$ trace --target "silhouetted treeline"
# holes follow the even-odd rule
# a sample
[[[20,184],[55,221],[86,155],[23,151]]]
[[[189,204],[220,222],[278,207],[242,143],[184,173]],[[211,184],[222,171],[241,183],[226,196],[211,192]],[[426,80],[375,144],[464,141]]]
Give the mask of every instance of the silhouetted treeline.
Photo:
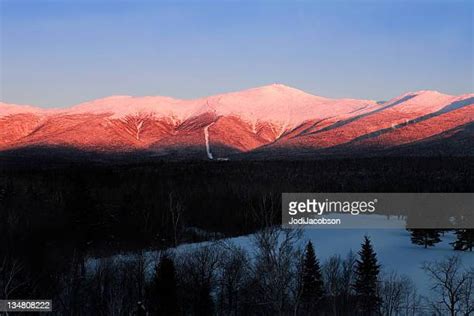
[[[165,248],[187,241],[206,240],[249,233],[280,222],[281,192],[469,192],[473,190],[472,176],[473,160],[466,158],[435,158],[429,159],[411,158],[291,161],[266,161],[255,162],[233,161],[224,162],[204,161],[158,162],[129,165],[98,165],[74,164],[57,166],[53,164],[31,167],[8,165],[0,168],[0,278],[7,279],[13,273],[19,286],[7,291],[16,298],[35,298],[56,297],[60,282],[67,282],[70,302],[62,302],[66,307],[81,304],[79,292],[85,290],[77,282],[86,269],[85,259],[92,254],[99,255],[112,254],[125,249],[137,249],[145,247]]]
[[[187,245],[172,251],[152,252],[139,251],[125,255],[100,258],[88,258],[80,251],[67,252],[62,269],[51,275],[49,286],[36,296],[53,299],[54,314],[61,315],[363,315],[470,315],[474,310],[474,270],[455,256],[448,257],[438,262],[426,262],[422,268],[431,280],[431,292],[424,297],[419,294],[412,280],[393,271],[387,271],[377,262],[377,255],[370,240],[366,237],[357,253],[350,252],[344,256],[334,255],[319,263],[318,257],[318,244],[313,245],[302,240],[301,231],[272,227],[262,230],[252,236],[250,250],[225,241],[195,245]],[[10,262],[6,265],[0,265],[0,290],[5,291],[9,298],[32,296],[22,276],[25,266],[18,262]],[[30,275],[31,280],[37,280],[37,275]]]
[[[204,231],[232,235],[252,232],[259,226],[252,220],[256,211],[271,204],[275,209],[280,209],[281,192],[468,192],[473,190],[472,180],[474,163],[471,159],[429,159],[408,158],[404,159],[367,159],[285,162],[163,162],[134,165],[96,166],[90,167],[79,164],[59,168],[7,169],[0,170],[0,229],[13,245],[26,238],[29,233],[45,241],[73,241],[83,245],[89,243],[118,242],[163,243],[174,244],[184,239],[209,238],[209,236],[198,236]],[[277,213],[272,221],[279,223],[281,217]],[[266,205],[262,205],[262,200],[266,200]]]

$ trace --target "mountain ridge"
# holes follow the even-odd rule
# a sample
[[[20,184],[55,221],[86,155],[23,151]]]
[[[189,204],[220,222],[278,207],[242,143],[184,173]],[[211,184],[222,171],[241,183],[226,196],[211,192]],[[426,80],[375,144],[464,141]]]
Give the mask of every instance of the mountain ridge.
[[[392,149],[397,146],[420,142],[427,138],[441,135],[452,129],[461,128],[474,121],[474,93],[454,96],[431,90],[409,92],[384,102],[346,98],[342,99],[327,98],[310,94],[298,89],[280,84],[272,84],[254,88],[195,99],[181,99],[159,96],[136,97],[130,96],[112,96],[84,102],[68,108],[45,109],[26,105],[18,105],[0,102],[0,151],[31,146],[63,146],[77,149],[116,152],[144,150],[159,154],[170,152],[210,159],[226,159],[229,155],[243,154],[256,150],[267,151],[270,158],[273,150],[293,152],[298,151],[311,153],[333,148],[344,148],[350,153],[355,147]],[[442,144],[442,139],[435,144]]]

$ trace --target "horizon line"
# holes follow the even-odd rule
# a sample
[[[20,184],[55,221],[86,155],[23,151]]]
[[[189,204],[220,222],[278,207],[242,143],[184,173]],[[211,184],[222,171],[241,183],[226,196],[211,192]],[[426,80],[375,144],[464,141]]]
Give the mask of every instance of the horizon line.
[[[279,82],[275,82],[269,84],[240,89],[241,90],[234,90],[190,98],[182,98],[174,96],[158,94],[153,95],[151,94],[144,95],[116,94],[106,95],[99,97],[92,97],[80,102],[68,105],[56,106],[45,106],[33,104],[18,103],[6,101],[0,98],[0,103],[7,104],[15,106],[41,108],[39,109],[54,110],[66,109],[83,104],[99,100],[102,100],[110,98],[118,98],[122,97],[137,98],[157,97],[168,98],[178,101],[190,101],[202,99],[206,99],[222,95],[242,92],[251,90],[275,87],[282,87],[295,90],[317,97],[336,100],[342,100],[346,99],[351,100],[363,100],[377,102],[385,102],[395,98],[410,94],[419,94],[423,92],[433,92],[444,95],[451,96],[460,96],[473,94],[474,92],[467,92],[459,94],[453,94],[447,93],[434,89],[424,89],[408,91],[391,97],[380,100],[369,98],[356,98],[347,96],[343,97],[334,97],[324,96],[320,94],[316,94]]]

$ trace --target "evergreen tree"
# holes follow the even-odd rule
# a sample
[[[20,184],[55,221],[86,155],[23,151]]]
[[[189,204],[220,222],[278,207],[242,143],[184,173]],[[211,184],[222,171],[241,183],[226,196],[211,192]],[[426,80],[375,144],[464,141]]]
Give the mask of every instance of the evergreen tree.
[[[423,245],[425,249],[426,248],[433,246],[441,241],[440,236],[440,231],[435,229],[412,229],[411,232],[411,239],[412,243],[418,245]]]
[[[161,259],[159,264],[156,269],[155,280],[154,280],[156,303],[156,315],[177,315],[178,313],[177,295],[176,284],[176,275],[174,263],[172,259],[165,254]],[[150,303],[153,305],[153,302]]]
[[[459,229],[455,231],[457,238],[458,239],[454,242],[452,244],[455,250],[468,251],[466,250],[472,251],[474,247],[474,229]]]
[[[310,240],[306,247],[305,254],[303,262],[302,275],[302,288],[301,297],[303,304],[313,309],[322,298],[324,294],[323,282],[322,277],[319,261],[316,257],[314,249]]]
[[[378,277],[380,270],[380,266],[377,261],[376,254],[372,246],[369,238],[365,235],[365,239],[359,252],[359,258],[356,262],[355,267],[355,281],[354,288],[357,298],[359,308],[363,315],[371,315],[375,314],[380,303],[380,299],[377,292],[377,287]]]

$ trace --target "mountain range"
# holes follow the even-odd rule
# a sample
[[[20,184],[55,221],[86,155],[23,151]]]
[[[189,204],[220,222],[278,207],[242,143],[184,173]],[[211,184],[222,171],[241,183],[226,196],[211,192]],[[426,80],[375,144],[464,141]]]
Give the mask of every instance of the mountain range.
[[[266,86],[191,100],[184,100],[159,96],[141,97],[113,96],[83,103],[67,108],[42,108],[24,105],[0,103],[0,154],[24,151],[28,149],[50,150],[63,148],[77,151],[103,153],[139,153],[147,156],[197,158],[216,160],[224,160],[245,157],[258,159],[315,158],[334,156],[410,155],[429,156],[474,156],[474,93],[455,96],[427,90],[407,93],[387,101],[352,99],[335,99],[316,96],[279,83]]]

